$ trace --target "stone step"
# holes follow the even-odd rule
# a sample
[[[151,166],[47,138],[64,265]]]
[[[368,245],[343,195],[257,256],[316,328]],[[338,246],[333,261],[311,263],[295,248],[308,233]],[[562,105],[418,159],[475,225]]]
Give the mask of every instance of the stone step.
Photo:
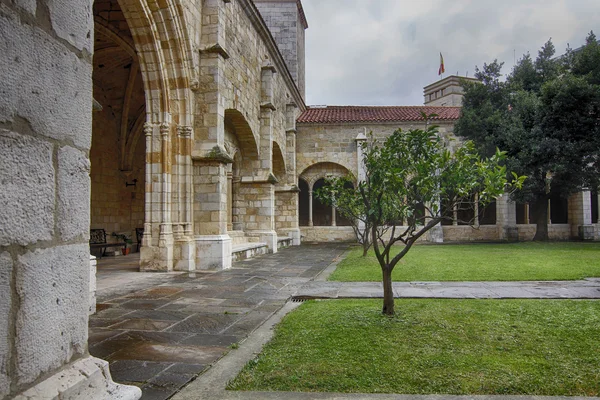
[[[242,243],[236,244],[232,246],[232,261],[238,261],[254,257],[255,256],[269,253],[267,243],[257,242],[246,242]]]
[[[287,237],[283,236],[285,237],[278,237],[278,249],[280,249],[292,246],[293,240],[291,237]]]

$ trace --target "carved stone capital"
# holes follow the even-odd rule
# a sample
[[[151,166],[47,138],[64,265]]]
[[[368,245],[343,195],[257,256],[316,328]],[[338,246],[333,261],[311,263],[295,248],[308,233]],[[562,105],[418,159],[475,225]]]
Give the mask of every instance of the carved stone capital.
[[[192,137],[191,136],[193,130],[191,126],[179,126],[177,127],[178,135],[184,138]]]
[[[145,136],[152,136],[153,128],[152,124],[146,122],[143,126],[143,129]]]
[[[170,129],[169,125],[165,123],[162,123],[160,126],[160,134],[162,138],[166,138],[168,136]]]

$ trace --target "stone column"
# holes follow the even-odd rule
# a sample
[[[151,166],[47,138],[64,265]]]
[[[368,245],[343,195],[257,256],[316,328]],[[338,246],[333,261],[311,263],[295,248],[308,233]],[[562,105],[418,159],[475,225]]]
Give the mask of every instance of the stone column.
[[[270,252],[277,253],[277,234],[275,230],[275,198],[274,183],[277,182],[272,180],[264,181],[256,178],[242,177],[240,188],[240,198],[244,199],[246,207],[243,214],[245,231],[246,235],[256,237],[259,241],[267,244]]]
[[[72,0],[57,1],[1,2],[0,31],[0,139],[0,330],[0,399],[39,399],[44,398],[97,399],[116,398],[128,400],[141,397],[140,388],[115,384],[112,380],[107,362],[90,356],[87,350],[91,268],[89,248],[90,208],[90,166],[89,155],[92,127],[92,71],[93,35],[92,2]]]
[[[516,222],[516,203],[510,199],[510,195],[507,192],[496,199],[496,224],[498,228],[499,239],[511,241],[518,241],[518,230]]]
[[[311,190],[309,190],[309,219],[308,226],[312,227],[313,225],[313,191]]]
[[[331,226],[334,227],[336,226],[336,210],[334,206],[332,206],[332,219]]]
[[[233,215],[232,211],[233,207],[233,179],[232,172],[228,170],[227,175],[227,231],[233,231]]]
[[[571,229],[571,235],[582,240],[594,240],[594,225],[592,225],[591,198],[591,193],[588,189],[574,194],[569,198],[568,205],[568,218]]]
[[[176,155],[178,186],[179,193],[177,193],[180,208],[178,213],[177,235],[175,235],[174,256],[174,269],[182,271],[191,271],[195,270],[195,243],[193,239],[192,220],[192,191],[193,189],[191,165],[192,133],[192,128],[188,126],[179,126],[177,130],[178,134],[178,150]]]
[[[297,185],[296,166],[296,119],[297,105],[292,103],[286,105],[286,111],[285,115],[286,119],[286,181],[281,183],[275,188],[276,204],[276,230],[279,235],[287,236],[292,238],[292,245],[300,245],[301,241],[301,234],[299,226],[299,202],[298,197],[299,189]]]
[[[357,148],[356,169],[357,167],[357,185],[366,180],[366,173],[363,160],[364,158],[364,153],[363,146],[367,139],[367,131],[366,126],[363,132],[358,135],[355,139]],[[360,231],[364,231],[365,225],[363,221],[359,221],[358,228]]]
[[[477,229],[480,225],[479,220],[479,197],[478,193],[475,193],[474,198],[474,214],[473,227],[474,225]]]
[[[227,164],[233,161],[224,154],[219,154],[215,152],[202,158],[194,158],[194,226],[196,253],[196,269],[215,269],[219,270],[231,268],[232,262],[231,254],[232,250],[232,242],[227,232]]]
[[[174,240],[171,220],[171,203],[172,199],[171,178],[172,165],[171,154],[171,127],[168,123],[156,124],[145,123],[144,129],[146,140],[146,175],[145,198],[145,213],[144,234],[140,251],[140,271],[173,271],[174,252],[173,254]]]
[[[273,77],[277,70],[271,65],[264,65],[261,71],[261,94],[260,117],[260,167],[252,177],[241,177],[240,198],[246,202],[245,231],[248,236],[258,237],[259,241],[267,244],[270,252],[277,253],[277,234],[275,230],[275,191],[274,185],[279,182],[272,173],[273,155],[273,113],[276,109],[273,103]]]
[[[444,235],[443,228],[440,222],[433,227],[426,233],[426,237],[427,241],[434,243],[443,243],[444,239]],[[431,218],[431,214],[426,209],[426,213],[427,213],[424,223],[427,224],[429,219]]]

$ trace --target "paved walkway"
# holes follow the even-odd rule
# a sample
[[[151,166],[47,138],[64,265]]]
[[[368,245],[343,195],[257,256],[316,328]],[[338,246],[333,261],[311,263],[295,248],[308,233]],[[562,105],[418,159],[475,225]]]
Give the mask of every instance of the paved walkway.
[[[117,382],[137,385],[142,388],[144,400],[167,399],[230,350],[231,346],[242,341],[284,305],[299,288],[319,274],[345,251],[347,244],[328,244],[324,245],[306,245],[288,248],[277,253],[235,263],[232,269],[219,272],[169,273],[164,274],[135,272],[137,257],[131,256],[100,260],[98,268],[98,312],[90,317],[89,350],[92,355],[109,361],[112,375]]]
[[[271,336],[273,325],[300,303],[287,301],[317,298],[365,298],[382,297],[382,287],[380,282],[354,283],[329,282],[325,280],[347,248],[346,244],[308,244],[283,250],[277,253],[235,263],[231,270],[216,272],[176,273],[136,273],[137,257],[131,256],[100,260],[98,271],[98,312],[90,318],[89,350],[92,355],[108,360],[115,381],[141,386],[144,399],[168,399],[203,372],[201,377],[183,389],[174,399],[314,399],[370,398],[403,400],[452,398],[461,399],[491,399],[495,396],[430,396],[368,395],[225,392],[225,385],[261,348]],[[396,297],[460,298],[600,298],[600,278],[581,281],[545,282],[419,282],[393,283]]]
[[[393,282],[394,296],[398,298],[476,298],[480,299],[489,298],[499,299],[506,298],[530,298],[549,299],[553,298],[572,299],[600,299],[600,279],[594,278],[577,281],[528,281],[506,282]],[[349,298],[382,298],[382,282],[310,282],[299,289],[293,300],[304,300],[314,298],[334,299]]]

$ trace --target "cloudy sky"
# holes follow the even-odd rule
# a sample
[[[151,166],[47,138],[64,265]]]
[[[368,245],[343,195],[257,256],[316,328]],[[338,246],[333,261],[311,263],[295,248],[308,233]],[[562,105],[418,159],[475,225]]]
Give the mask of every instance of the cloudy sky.
[[[439,53],[444,55],[446,73],[473,76],[475,67],[497,59],[505,62],[504,74],[510,72],[515,54],[517,59],[529,51],[534,58],[540,48],[550,37],[560,55],[568,44],[575,49],[582,44],[588,32],[592,29],[600,38],[600,0],[394,0],[302,0],[309,26],[306,39],[307,105],[419,105],[423,103],[422,88],[438,79]]]

